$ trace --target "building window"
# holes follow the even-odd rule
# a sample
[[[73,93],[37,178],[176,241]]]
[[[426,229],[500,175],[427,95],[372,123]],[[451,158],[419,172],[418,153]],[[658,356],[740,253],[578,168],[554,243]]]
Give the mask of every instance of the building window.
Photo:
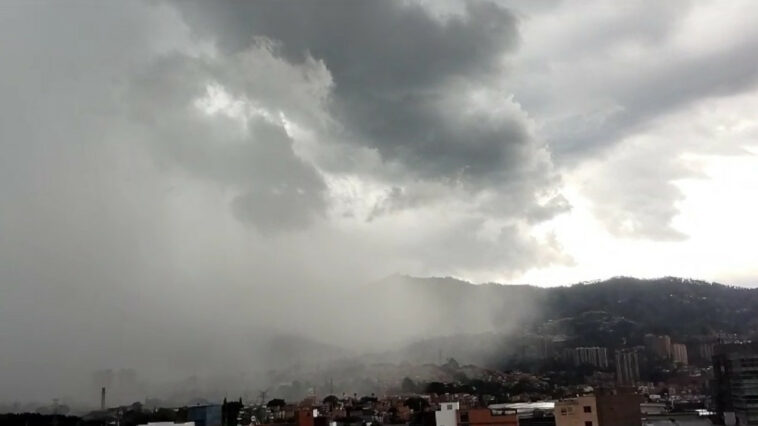
[[[447,407],[448,410],[452,410],[453,408],[452,404],[448,404]]]
[[[583,409],[584,409],[584,413],[591,413],[592,411],[591,406],[584,406]]]
[[[562,415],[567,415],[567,410],[565,408],[561,408],[560,413]]]
[[[592,421],[586,421],[584,422],[585,426],[593,426],[593,425]]]

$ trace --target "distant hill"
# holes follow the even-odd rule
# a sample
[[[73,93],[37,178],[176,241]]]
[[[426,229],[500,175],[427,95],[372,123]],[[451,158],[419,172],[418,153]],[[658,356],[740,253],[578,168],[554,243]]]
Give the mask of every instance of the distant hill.
[[[474,284],[451,278],[417,278],[405,276],[392,276],[373,285],[373,291],[392,295],[394,301],[406,296],[416,301],[415,307],[399,307],[412,312],[396,312],[408,318],[419,317],[429,331],[427,337],[472,333],[499,333],[509,335],[529,333],[564,335],[577,340],[577,344],[602,344],[608,346],[620,345],[623,339],[641,340],[642,334],[649,332],[667,334],[678,340],[721,333],[737,333],[743,335],[754,335],[758,329],[758,289],[739,288],[714,283],[670,277],[649,280],[621,277],[590,283],[582,283],[569,286],[544,288],[526,285]]]
[[[477,285],[451,278],[417,278],[405,276],[391,276],[364,289],[363,295],[368,298],[371,304],[388,307],[389,320],[396,319],[405,320],[404,328],[415,329],[424,337],[444,336],[452,334],[478,332],[508,332],[522,327],[526,323],[539,318],[541,305],[546,294],[543,288],[525,285],[481,284]]]
[[[282,383],[297,379],[318,385],[327,381],[338,388],[362,392],[374,392],[380,384],[397,386],[404,376],[417,381],[454,381],[463,375],[470,379],[489,375],[487,368],[525,370],[535,366],[536,352],[541,347],[605,346],[611,348],[641,344],[645,333],[669,334],[674,341],[681,342],[702,338],[714,339],[720,333],[735,333],[753,339],[758,338],[758,289],[737,288],[714,283],[669,277],[649,280],[621,277],[596,282],[546,288],[527,285],[473,284],[452,278],[419,278],[404,276],[392,276],[344,295],[346,318],[338,321],[345,328],[358,323],[365,337],[379,342],[373,349],[353,352],[307,339],[289,336],[270,342],[272,356],[280,353],[295,354],[278,360],[283,364],[318,364],[317,368],[291,368],[280,371],[273,382]],[[460,369],[441,368],[450,357],[467,367]]]
[[[429,363],[441,364],[451,357],[462,363],[499,368],[534,355],[534,348],[546,340],[565,346],[604,346],[610,348],[641,344],[645,333],[669,334],[676,342],[734,333],[750,338],[758,338],[758,290],[670,277],[649,280],[621,277],[596,282],[546,288],[527,285],[474,284],[451,278],[420,278],[404,276],[392,276],[345,295],[345,310],[350,315],[336,323],[346,328],[358,324],[366,340],[376,340],[376,346],[353,351],[307,339],[287,336],[259,346],[270,347],[270,358],[277,357],[275,365],[318,364],[325,366],[328,360],[339,360],[340,369],[348,358],[362,366],[345,377],[361,377],[377,365],[411,363],[417,365]],[[349,342],[343,342],[344,348],[357,348]]]
[[[739,288],[713,283],[669,277],[650,280],[646,280],[624,277],[620,277],[591,284],[582,284],[548,289],[545,303],[550,310],[545,312],[546,318],[553,319],[576,316],[588,311],[603,311],[636,322],[645,330],[669,334],[680,339],[694,335],[706,335],[718,332],[751,334],[758,330],[758,289]]]

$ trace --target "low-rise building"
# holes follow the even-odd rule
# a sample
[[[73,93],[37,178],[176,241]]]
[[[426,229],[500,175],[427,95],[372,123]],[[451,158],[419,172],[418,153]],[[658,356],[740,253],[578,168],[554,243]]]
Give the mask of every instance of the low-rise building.
[[[554,412],[556,426],[598,426],[597,407],[594,395],[588,395],[562,400],[556,402]]]
[[[473,408],[460,413],[460,426],[519,426],[519,421],[516,410],[507,408]]]
[[[440,404],[440,409],[434,413],[435,415],[435,422],[436,426],[458,426],[458,414],[460,407],[459,402],[445,402]]]
[[[488,408],[505,408],[512,409],[516,411],[520,426],[555,426],[554,411],[555,405],[555,401],[539,401],[537,402],[505,403],[501,404],[492,404]]]
[[[630,391],[625,392],[614,390],[605,391],[601,390],[596,394],[580,396],[555,402],[555,420],[556,426],[641,426],[641,416],[640,405],[642,397]]]

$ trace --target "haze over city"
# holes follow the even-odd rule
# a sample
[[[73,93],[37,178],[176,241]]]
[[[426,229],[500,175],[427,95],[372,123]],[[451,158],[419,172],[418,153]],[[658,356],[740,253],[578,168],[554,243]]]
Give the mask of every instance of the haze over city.
[[[496,301],[481,293],[442,329],[435,329],[440,307],[400,286],[377,290],[378,283],[421,277],[452,277],[473,283],[525,284],[550,287],[622,276],[649,278],[672,276],[751,288],[758,284],[755,243],[758,239],[758,29],[753,1],[616,2],[459,0],[210,2],[157,0],[124,2],[65,2],[3,1],[0,7],[0,402],[46,400],[67,395],[82,399],[94,370],[130,368],[152,381],[172,383],[189,376],[233,376],[241,371],[261,372],[304,361],[290,352],[294,346],[269,346],[279,335],[310,339],[345,357],[390,352],[419,338],[456,333],[509,333],[544,308],[536,295]]]

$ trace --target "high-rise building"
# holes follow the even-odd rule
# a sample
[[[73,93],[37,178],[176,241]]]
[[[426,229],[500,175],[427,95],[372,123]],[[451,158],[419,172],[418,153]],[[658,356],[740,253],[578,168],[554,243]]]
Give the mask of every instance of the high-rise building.
[[[570,350],[571,360],[575,366],[584,365],[591,365],[603,369],[608,367],[607,349],[604,347],[577,347]]]
[[[678,343],[674,343],[671,347],[672,347],[672,358],[675,363],[680,363],[686,365],[688,364],[688,356],[687,349],[686,345]]]
[[[714,374],[713,389],[714,393],[713,398],[717,413],[725,425],[758,425],[758,343],[734,343],[714,346],[713,366]]]
[[[616,377],[618,385],[632,386],[639,381],[640,376],[639,369],[639,355],[636,349],[622,349],[616,351],[615,355],[616,371]]]
[[[658,335],[648,334],[644,336],[644,341],[646,349],[651,353],[656,356],[663,359],[669,359],[672,357],[671,338],[667,335]]]

